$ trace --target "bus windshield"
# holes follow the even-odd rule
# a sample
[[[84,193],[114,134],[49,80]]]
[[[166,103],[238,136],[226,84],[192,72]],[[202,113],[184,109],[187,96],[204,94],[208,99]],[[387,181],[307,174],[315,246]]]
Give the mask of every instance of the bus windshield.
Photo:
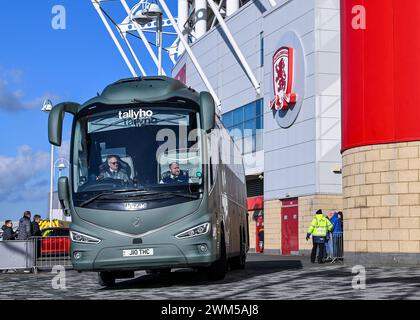
[[[98,193],[112,191],[161,189],[166,190],[172,189],[190,191],[192,186],[201,186],[203,177],[203,168],[199,134],[200,124],[199,113],[193,109],[180,108],[161,105],[155,106],[141,105],[135,107],[131,105],[127,107],[94,107],[79,115],[74,125],[72,167],[73,173],[73,190],[74,194]],[[102,109],[98,113],[95,109]]]

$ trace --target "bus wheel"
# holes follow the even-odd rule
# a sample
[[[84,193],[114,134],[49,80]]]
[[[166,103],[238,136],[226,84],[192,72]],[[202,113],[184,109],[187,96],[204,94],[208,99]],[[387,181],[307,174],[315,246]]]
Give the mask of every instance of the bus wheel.
[[[207,270],[209,279],[212,280],[221,280],[225,278],[227,267],[227,261],[226,248],[224,234],[222,231],[220,250],[220,259],[214,262]]]
[[[231,265],[232,269],[241,269],[241,270],[245,269],[246,259],[247,255],[246,252],[246,246],[245,242],[242,238],[242,236],[241,235],[240,244],[240,252],[239,256],[233,258],[230,265]]]
[[[246,263],[247,254],[246,249],[246,244],[243,238],[241,239],[240,250],[240,255],[238,258],[239,262],[238,265],[238,269],[242,269],[241,270],[245,269]]]
[[[163,269],[158,269],[159,273],[162,274],[167,274],[171,273],[171,268],[161,268]]]
[[[116,281],[115,275],[111,272],[99,272],[98,274],[99,284],[102,286],[107,287],[111,287],[115,285],[115,281]]]
[[[157,271],[152,269],[149,269],[145,270],[146,274],[153,275],[153,274],[157,274]]]
[[[154,275],[159,274],[167,274],[171,273],[171,268],[163,268],[161,269],[151,269],[145,270],[146,274]]]

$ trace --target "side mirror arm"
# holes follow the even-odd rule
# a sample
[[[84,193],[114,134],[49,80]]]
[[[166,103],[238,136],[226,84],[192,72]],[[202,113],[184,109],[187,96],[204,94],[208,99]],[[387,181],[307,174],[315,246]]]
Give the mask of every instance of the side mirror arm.
[[[61,146],[62,140],[62,128],[63,124],[64,116],[66,112],[75,115],[77,114],[80,104],[72,102],[65,102],[59,104],[52,108],[49,114],[48,123],[48,135],[50,143],[56,146]]]

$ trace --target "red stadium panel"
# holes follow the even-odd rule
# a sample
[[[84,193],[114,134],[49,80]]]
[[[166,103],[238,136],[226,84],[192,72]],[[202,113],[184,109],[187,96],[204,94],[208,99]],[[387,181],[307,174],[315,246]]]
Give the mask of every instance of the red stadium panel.
[[[420,72],[420,60],[418,56],[420,49],[420,29],[417,24],[420,19],[420,0],[341,0],[342,81],[342,151],[355,147],[374,144],[420,140],[420,127],[417,122],[420,117],[420,97],[418,86],[418,79]],[[351,13],[354,7],[362,4],[366,10],[366,29],[354,29],[352,23],[357,13]]]

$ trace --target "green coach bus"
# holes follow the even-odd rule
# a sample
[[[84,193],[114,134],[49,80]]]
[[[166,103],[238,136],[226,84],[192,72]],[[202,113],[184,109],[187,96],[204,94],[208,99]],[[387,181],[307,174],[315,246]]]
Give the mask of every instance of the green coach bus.
[[[208,92],[198,92],[171,78],[158,76],[124,79],[110,85],[100,94],[82,105],[72,102],[59,103],[50,110],[48,130],[50,144],[61,146],[63,121],[65,113],[73,114],[71,141],[69,177],[61,177],[58,182],[58,196],[65,214],[72,217],[70,228],[72,264],[75,270],[98,272],[100,285],[112,287],[117,279],[134,277],[134,270],[144,270],[151,272],[169,272],[175,268],[193,268],[208,274],[210,279],[224,279],[228,264],[233,267],[244,268],[249,245],[245,176],[242,157],[216,113],[214,100]]]

